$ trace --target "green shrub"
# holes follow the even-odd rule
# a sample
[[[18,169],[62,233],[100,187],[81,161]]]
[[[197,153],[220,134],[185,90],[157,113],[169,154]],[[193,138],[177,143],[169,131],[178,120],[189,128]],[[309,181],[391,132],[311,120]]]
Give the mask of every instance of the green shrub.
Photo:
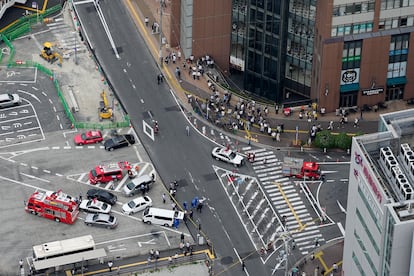
[[[352,144],[352,137],[347,135],[347,133],[343,132],[338,135],[335,136],[335,147],[341,149],[346,150],[351,148]]]
[[[335,144],[335,139],[334,135],[332,135],[330,131],[326,130],[324,130],[317,133],[314,142],[313,141],[314,146],[321,148],[325,148],[329,149],[330,148],[334,148],[336,143]]]

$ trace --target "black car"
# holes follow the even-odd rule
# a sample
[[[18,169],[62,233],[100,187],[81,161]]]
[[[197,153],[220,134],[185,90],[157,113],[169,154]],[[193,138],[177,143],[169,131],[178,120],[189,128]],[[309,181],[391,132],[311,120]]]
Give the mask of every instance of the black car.
[[[113,205],[115,204],[117,200],[117,196],[109,192],[103,190],[97,189],[89,189],[87,193],[87,198],[90,199],[96,198],[99,201],[101,201],[111,205]]]
[[[135,142],[135,138],[133,135],[129,134],[125,134],[123,135],[117,135],[113,137],[106,140],[105,139],[104,146],[105,150],[112,151],[115,149],[129,146],[134,144]]]

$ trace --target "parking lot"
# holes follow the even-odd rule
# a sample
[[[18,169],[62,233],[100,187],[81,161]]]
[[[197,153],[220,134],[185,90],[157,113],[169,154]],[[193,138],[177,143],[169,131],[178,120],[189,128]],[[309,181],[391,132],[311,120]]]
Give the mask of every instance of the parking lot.
[[[0,110],[0,148],[23,143],[37,142],[45,139],[44,133],[47,132],[67,128],[69,122],[64,115],[56,93],[53,86],[50,81],[39,81],[38,78],[39,73],[37,69],[33,68],[21,68],[15,69],[5,68],[1,68],[0,73],[0,89],[5,93],[18,95],[22,101],[20,105],[6,108]]]
[[[140,213],[128,216],[121,212],[122,205],[135,197],[126,197],[120,192],[129,179],[126,175],[119,182],[101,184],[93,185],[89,183],[88,174],[91,169],[98,165],[122,161],[127,161],[140,167],[138,175],[149,174],[156,175],[156,171],[139,141],[130,147],[119,149],[112,152],[105,151],[102,144],[76,146],[73,141],[74,135],[82,130],[72,129],[69,121],[66,117],[51,80],[44,74],[32,68],[0,68],[0,89],[9,93],[17,93],[22,99],[21,105],[0,110],[0,164],[2,168],[0,175],[0,208],[3,221],[0,231],[2,238],[0,242],[0,275],[15,275],[19,270],[18,260],[30,258],[33,245],[89,234],[93,236],[98,248],[105,248],[109,259],[115,260],[138,254],[147,254],[151,248],[159,250],[178,247],[181,232],[186,232],[186,239],[192,240],[185,226],[181,224],[177,230],[169,228],[143,224]],[[63,224],[24,212],[24,204],[32,193],[38,190],[62,191],[74,197],[84,196],[89,189],[96,187],[107,190],[118,196],[118,201],[113,207],[112,214],[118,218],[119,226],[113,230],[86,226],[83,221],[87,213],[82,211],[77,221],[73,225]],[[61,69],[55,64],[42,63],[55,71],[63,91],[72,89],[81,110],[75,115],[80,119],[91,122],[98,121],[96,110],[99,99],[99,93],[104,88],[99,71],[95,70],[95,65],[88,52],[83,50],[77,53],[77,63],[71,58],[65,61]],[[42,40],[61,41],[66,39],[60,31],[58,36],[51,27],[48,32],[43,30],[39,35],[31,34],[32,40],[23,39],[12,42],[16,49],[16,59],[41,61],[38,55]],[[162,203],[162,193],[168,193],[158,178],[147,194],[152,198],[153,206],[171,209],[171,202]],[[112,130],[103,130],[104,139],[112,136]],[[118,133],[135,133],[132,129],[117,129]],[[73,29],[67,27],[68,32],[67,37],[73,38]],[[89,72],[82,77],[82,72]]]

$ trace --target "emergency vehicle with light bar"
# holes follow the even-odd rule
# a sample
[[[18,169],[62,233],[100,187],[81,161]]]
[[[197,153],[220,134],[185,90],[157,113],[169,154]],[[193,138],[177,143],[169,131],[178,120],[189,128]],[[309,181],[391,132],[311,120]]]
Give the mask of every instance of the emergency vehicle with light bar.
[[[282,172],[284,176],[293,176],[300,179],[304,178],[305,179],[318,180],[322,177],[320,168],[318,163],[315,162],[305,161],[303,159],[287,157],[285,157],[282,166]]]
[[[79,214],[79,208],[77,203],[75,199],[69,195],[66,194],[59,190],[55,192],[51,191],[37,191],[32,194],[27,201],[25,205],[25,211],[29,213],[60,222],[68,224],[73,224],[76,220]]]

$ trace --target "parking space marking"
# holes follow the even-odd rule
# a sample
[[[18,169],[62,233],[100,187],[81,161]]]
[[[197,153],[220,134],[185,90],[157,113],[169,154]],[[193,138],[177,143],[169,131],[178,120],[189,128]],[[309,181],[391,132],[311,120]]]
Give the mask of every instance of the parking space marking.
[[[83,173],[78,177],[77,181],[80,182],[81,182],[82,178],[88,173]]]
[[[19,181],[5,177],[4,177],[0,175],[0,179],[11,182],[17,184],[31,188],[33,188],[35,190],[46,191],[46,190],[36,186]]]
[[[48,183],[50,183],[50,181],[45,179],[39,178],[35,176],[23,173],[20,173],[20,174],[29,178],[34,179]]]
[[[0,83],[18,83],[23,86],[24,85],[26,85],[30,83],[36,83],[37,77],[37,68],[33,67],[19,68],[18,71],[11,70],[6,66],[0,66],[1,70],[0,71]],[[35,76],[31,79],[30,76]]]
[[[31,115],[29,116],[22,117],[16,118],[15,118],[8,120],[4,120],[0,121],[0,124],[3,123],[13,122],[24,119],[32,118],[36,118],[36,116],[35,115]]]

